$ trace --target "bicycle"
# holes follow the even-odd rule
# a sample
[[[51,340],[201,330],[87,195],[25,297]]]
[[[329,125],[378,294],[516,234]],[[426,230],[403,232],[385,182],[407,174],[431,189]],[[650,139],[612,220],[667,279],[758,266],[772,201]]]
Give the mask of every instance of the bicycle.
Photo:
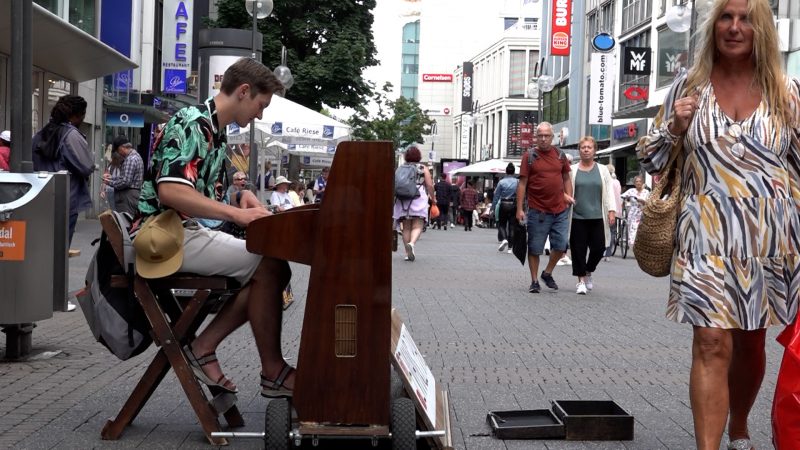
[[[623,209],[621,215],[615,219],[616,235],[614,240],[612,243],[611,255],[614,256],[619,247],[621,258],[626,259],[629,247],[628,238],[629,231],[628,227],[627,216],[628,213],[627,200],[623,200]]]

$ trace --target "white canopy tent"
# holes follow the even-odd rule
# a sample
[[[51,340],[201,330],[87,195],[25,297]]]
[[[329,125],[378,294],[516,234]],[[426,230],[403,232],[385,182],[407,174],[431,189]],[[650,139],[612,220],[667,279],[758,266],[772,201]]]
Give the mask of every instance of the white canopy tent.
[[[282,161],[284,155],[295,155],[309,159],[332,158],[338,143],[350,139],[351,127],[327,116],[280,96],[274,95],[269,106],[263,110],[261,119],[256,119],[254,141],[258,144],[259,154],[259,163],[258,172],[263,180],[264,160],[276,160]],[[249,126],[242,128],[234,125],[228,127],[228,143],[233,144],[249,144]],[[262,186],[260,197],[264,200],[266,187]],[[276,167],[280,175],[281,167],[280,161]]]
[[[271,104],[263,111],[261,119],[256,119],[255,124],[256,132],[255,141],[264,147],[274,140],[286,145],[289,154],[305,156],[331,155],[335,152],[335,148],[338,143],[349,139],[351,131],[350,127],[331,118],[292,101],[276,95],[272,99]],[[249,143],[249,126],[236,130],[229,130],[229,143]]]
[[[501,159],[490,159],[492,160],[481,161],[452,171],[449,175],[479,176],[500,175],[504,175],[509,162]],[[515,173],[519,175],[519,163],[514,161],[515,169]]]

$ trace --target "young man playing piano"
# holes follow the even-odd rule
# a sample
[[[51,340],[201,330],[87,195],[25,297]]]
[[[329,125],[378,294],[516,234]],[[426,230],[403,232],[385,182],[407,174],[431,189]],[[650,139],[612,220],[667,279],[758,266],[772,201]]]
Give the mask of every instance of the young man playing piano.
[[[223,339],[246,322],[250,322],[261,361],[261,393],[268,397],[291,397],[296,371],[283,360],[280,341],[282,320],[282,291],[289,281],[291,273],[287,262],[247,253],[246,242],[223,232],[205,228],[192,218],[219,219],[245,227],[252,221],[270,214],[265,208],[240,208],[218,201],[215,187],[220,181],[226,188],[228,183],[225,170],[227,124],[236,123],[242,128],[255,118],[261,118],[263,110],[269,105],[274,94],[282,95],[284,87],[271,71],[260,63],[248,58],[241,58],[225,71],[219,93],[198,106],[189,106],[178,111],[167,124],[162,136],[157,142],[142,189],[139,210],[145,218],[168,209],[175,209],[184,220],[184,256],[179,271],[207,275],[222,275],[234,278],[243,286],[235,298],[228,301],[211,322],[185,350],[198,381],[234,392],[238,391],[235,384],[225,377],[214,352]]]

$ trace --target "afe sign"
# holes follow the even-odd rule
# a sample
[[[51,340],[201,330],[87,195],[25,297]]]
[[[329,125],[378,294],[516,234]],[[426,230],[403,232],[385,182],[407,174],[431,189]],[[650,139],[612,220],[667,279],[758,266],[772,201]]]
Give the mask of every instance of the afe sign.
[[[552,0],[551,55],[556,56],[569,56],[571,25],[571,0]]]

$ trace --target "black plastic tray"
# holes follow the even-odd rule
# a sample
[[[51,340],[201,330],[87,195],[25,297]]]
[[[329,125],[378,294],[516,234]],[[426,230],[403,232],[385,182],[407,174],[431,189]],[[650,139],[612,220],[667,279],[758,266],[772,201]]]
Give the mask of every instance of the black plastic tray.
[[[553,413],[563,422],[565,429],[565,439],[570,440],[634,440],[634,418],[613,401],[607,400],[596,401],[576,400],[554,400],[552,404]]]
[[[537,410],[493,411],[487,414],[487,422],[490,426],[495,437],[499,439],[564,439],[565,435],[564,424],[550,410],[544,409]]]

